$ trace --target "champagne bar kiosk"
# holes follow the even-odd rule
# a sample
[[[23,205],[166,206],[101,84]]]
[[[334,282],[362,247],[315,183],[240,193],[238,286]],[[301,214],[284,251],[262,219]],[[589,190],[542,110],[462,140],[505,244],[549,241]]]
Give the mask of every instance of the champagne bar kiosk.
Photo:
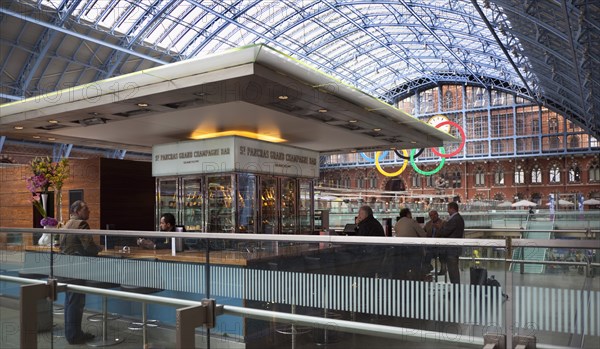
[[[313,188],[315,179],[319,176],[318,153],[304,149],[237,136],[228,136],[217,138],[180,142],[153,146],[152,174],[156,179],[156,225],[163,213],[169,212],[175,215],[178,225],[184,225],[187,231],[206,232],[288,234],[312,234],[314,230],[314,213]]]

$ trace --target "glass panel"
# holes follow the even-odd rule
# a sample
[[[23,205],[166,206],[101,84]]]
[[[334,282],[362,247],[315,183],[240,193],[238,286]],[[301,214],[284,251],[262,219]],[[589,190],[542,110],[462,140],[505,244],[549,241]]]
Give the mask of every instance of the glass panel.
[[[286,234],[294,234],[298,232],[298,225],[297,220],[298,216],[297,203],[297,198],[298,188],[296,179],[284,178],[281,181],[281,233]]]
[[[207,232],[233,232],[234,228],[234,211],[232,207],[232,175],[223,175],[219,176],[207,176],[208,189],[207,212]]]
[[[158,214],[156,218],[157,231],[158,229],[158,219],[165,213],[169,213],[173,214],[178,219],[177,210],[177,180],[173,178],[171,179],[158,179],[157,200],[157,206]]]
[[[257,177],[252,174],[238,174],[237,198],[238,202],[237,218],[238,232],[243,233],[255,233],[255,211],[256,197]]]
[[[261,177],[260,198],[260,212],[261,224],[259,232],[269,234],[278,233],[278,216],[276,199],[278,195],[277,190],[277,178],[273,177]]]
[[[313,186],[313,180],[299,180],[299,187],[300,203],[298,215],[299,215],[300,229],[300,234],[312,234],[312,205],[313,191],[311,190]]]
[[[184,224],[187,231],[202,231],[202,225],[204,220],[203,207],[203,195],[202,180],[198,178],[183,178],[182,182],[183,208],[183,219],[181,223],[178,224]]]

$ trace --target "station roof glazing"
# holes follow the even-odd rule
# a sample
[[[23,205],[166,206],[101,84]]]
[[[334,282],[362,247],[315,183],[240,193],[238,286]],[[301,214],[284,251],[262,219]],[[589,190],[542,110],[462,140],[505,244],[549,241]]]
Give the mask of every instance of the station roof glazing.
[[[474,1],[445,0],[341,1],[326,0],[282,1],[106,0],[58,0],[34,1],[21,0],[2,4],[2,53],[0,62],[4,71],[1,83],[2,103],[59,89],[67,85],[79,85],[153,66],[204,55],[254,43],[264,43],[389,103],[409,95],[419,88],[447,83],[468,83],[514,93],[560,112],[597,137],[600,132],[600,70],[592,68],[600,65],[600,7],[593,2],[496,0]]]

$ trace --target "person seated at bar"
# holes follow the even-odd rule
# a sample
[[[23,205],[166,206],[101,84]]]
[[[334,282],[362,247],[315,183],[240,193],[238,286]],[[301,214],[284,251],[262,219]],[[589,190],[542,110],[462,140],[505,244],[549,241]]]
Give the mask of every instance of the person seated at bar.
[[[145,249],[167,249],[171,248],[171,239],[167,238],[138,238],[137,245]],[[176,223],[174,215],[170,213],[163,213],[160,219],[159,230],[162,232],[174,232],[175,230]]]
[[[433,259],[439,259],[440,265],[440,269],[438,272],[436,269],[436,274],[441,275],[445,275],[447,271],[445,256],[444,251],[440,250],[440,248],[433,247],[429,247],[426,254],[425,259],[426,263],[431,261]],[[427,234],[427,237],[431,237],[435,238],[437,231],[436,225],[440,222],[443,227],[444,222],[439,216],[438,210],[431,210],[428,214],[430,219],[425,225],[424,229]]]
[[[400,279],[418,280],[422,280],[421,265],[424,252],[423,248],[416,246],[397,246],[396,251],[396,277]],[[412,217],[411,211],[407,208],[401,209],[399,214],[400,218],[395,224],[393,237],[425,237],[426,233],[420,225]]]

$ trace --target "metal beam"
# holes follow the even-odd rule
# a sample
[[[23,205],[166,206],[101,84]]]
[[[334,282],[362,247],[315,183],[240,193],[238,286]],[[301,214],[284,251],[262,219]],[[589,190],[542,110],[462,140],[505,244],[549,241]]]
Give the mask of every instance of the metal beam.
[[[77,33],[67,29],[60,27],[54,25],[46,22],[44,22],[4,8],[0,8],[0,13],[7,15],[54,30],[71,36],[113,49],[119,51],[154,62],[160,64],[165,64],[170,63],[138,52],[133,50],[125,49],[117,45],[112,44],[105,41],[99,40],[89,36]]]
[[[49,28],[47,28],[37,41],[35,48],[35,52],[29,56],[20,75],[19,82],[19,87],[24,94],[28,89],[29,85],[33,79],[40,65],[45,59],[54,39],[58,33],[57,31],[53,31]],[[70,6],[64,14],[62,10],[65,3],[64,1],[58,9],[57,8],[58,17],[55,21],[57,22],[57,26],[62,26],[66,20],[82,0],[78,0],[71,3]],[[44,76],[43,72],[40,76]]]
[[[516,64],[510,55],[510,54],[502,42],[489,21],[483,12],[476,0],[471,0],[474,7],[481,17],[490,32],[505,55],[507,59],[511,65],[529,93],[530,97],[534,98],[537,103],[540,103],[536,94],[534,94],[527,81],[518,68]]]
[[[10,95],[2,93],[0,93],[0,98],[12,100],[16,100],[15,101],[24,99],[24,97]]]
[[[57,162],[61,159],[64,158],[68,158],[73,147],[73,144],[54,144],[53,147],[53,162]]]

